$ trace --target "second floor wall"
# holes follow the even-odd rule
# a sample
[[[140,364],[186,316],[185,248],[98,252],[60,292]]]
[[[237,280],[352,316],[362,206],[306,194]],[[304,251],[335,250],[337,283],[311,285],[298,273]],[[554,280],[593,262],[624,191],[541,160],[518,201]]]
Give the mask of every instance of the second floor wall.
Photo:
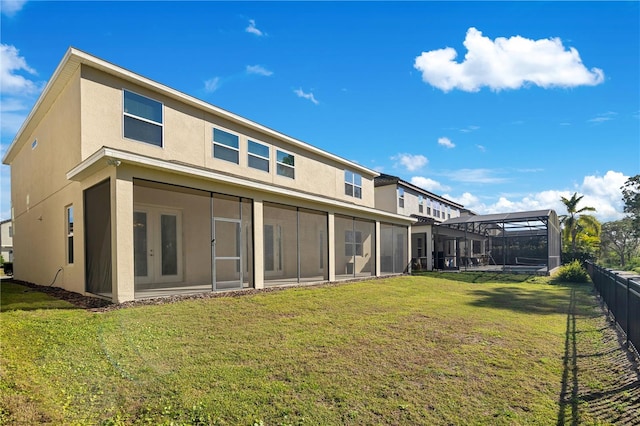
[[[85,159],[104,146],[220,172],[374,208],[374,172],[231,114],[216,114],[213,108],[199,108],[168,93],[109,74],[97,69],[82,65],[82,157]]]

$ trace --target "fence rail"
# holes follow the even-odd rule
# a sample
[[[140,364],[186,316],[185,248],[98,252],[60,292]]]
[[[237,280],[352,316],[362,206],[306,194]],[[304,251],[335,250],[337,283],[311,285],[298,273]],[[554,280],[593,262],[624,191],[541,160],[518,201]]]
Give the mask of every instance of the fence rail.
[[[620,330],[624,333],[627,347],[635,352],[637,358],[639,355],[638,350],[640,347],[640,275],[629,272],[624,272],[601,268],[591,262],[587,262],[587,269],[596,289],[600,295],[606,306],[608,315],[614,319]]]

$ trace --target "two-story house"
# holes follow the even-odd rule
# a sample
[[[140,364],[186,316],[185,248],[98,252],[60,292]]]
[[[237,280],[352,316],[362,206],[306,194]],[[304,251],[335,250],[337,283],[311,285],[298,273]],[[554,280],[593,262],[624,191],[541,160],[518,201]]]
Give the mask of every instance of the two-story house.
[[[60,63],[9,148],[2,162],[11,166],[12,219],[15,251],[14,278],[38,284],[51,284],[79,293],[101,296],[119,302],[168,294],[252,288],[298,283],[331,281],[403,273],[409,264],[411,226],[416,220],[396,212],[385,212],[375,207],[374,180],[378,173],[71,47]]]
[[[376,207],[389,212],[414,218],[418,221],[411,227],[411,257],[417,268],[431,270],[435,268],[440,269],[457,266],[456,259],[456,253],[459,248],[455,238],[447,238],[448,229],[438,229],[437,225],[453,218],[457,218],[464,214],[471,214],[462,205],[430,192],[397,177],[386,174],[381,174],[374,179]]]
[[[13,228],[12,221],[9,219],[0,222],[0,254],[2,255],[2,259],[6,262],[13,262]]]

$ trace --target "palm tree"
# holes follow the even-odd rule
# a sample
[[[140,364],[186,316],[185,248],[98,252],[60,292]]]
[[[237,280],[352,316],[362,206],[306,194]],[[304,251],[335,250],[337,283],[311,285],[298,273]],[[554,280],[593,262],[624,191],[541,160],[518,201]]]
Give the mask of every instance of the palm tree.
[[[584,217],[589,222],[591,221],[586,218],[589,217],[593,217],[588,215],[580,216],[580,213],[588,211],[596,211],[595,207],[583,207],[578,209],[578,205],[584,196],[584,195],[578,196],[576,191],[569,200],[565,197],[561,197],[561,200],[567,209],[567,215],[562,215],[559,220],[564,227],[565,236],[570,239],[572,251],[572,257],[575,258],[576,252],[576,239],[578,234],[582,231],[584,224],[579,221],[579,218]]]

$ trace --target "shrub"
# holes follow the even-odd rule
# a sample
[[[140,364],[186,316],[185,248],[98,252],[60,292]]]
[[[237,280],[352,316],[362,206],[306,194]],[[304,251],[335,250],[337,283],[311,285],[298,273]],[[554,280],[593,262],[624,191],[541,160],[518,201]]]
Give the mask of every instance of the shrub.
[[[583,268],[581,264],[577,259],[571,262],[562,266],[554,277],[554,282],[586,283],[590,281],[587,271]]]

